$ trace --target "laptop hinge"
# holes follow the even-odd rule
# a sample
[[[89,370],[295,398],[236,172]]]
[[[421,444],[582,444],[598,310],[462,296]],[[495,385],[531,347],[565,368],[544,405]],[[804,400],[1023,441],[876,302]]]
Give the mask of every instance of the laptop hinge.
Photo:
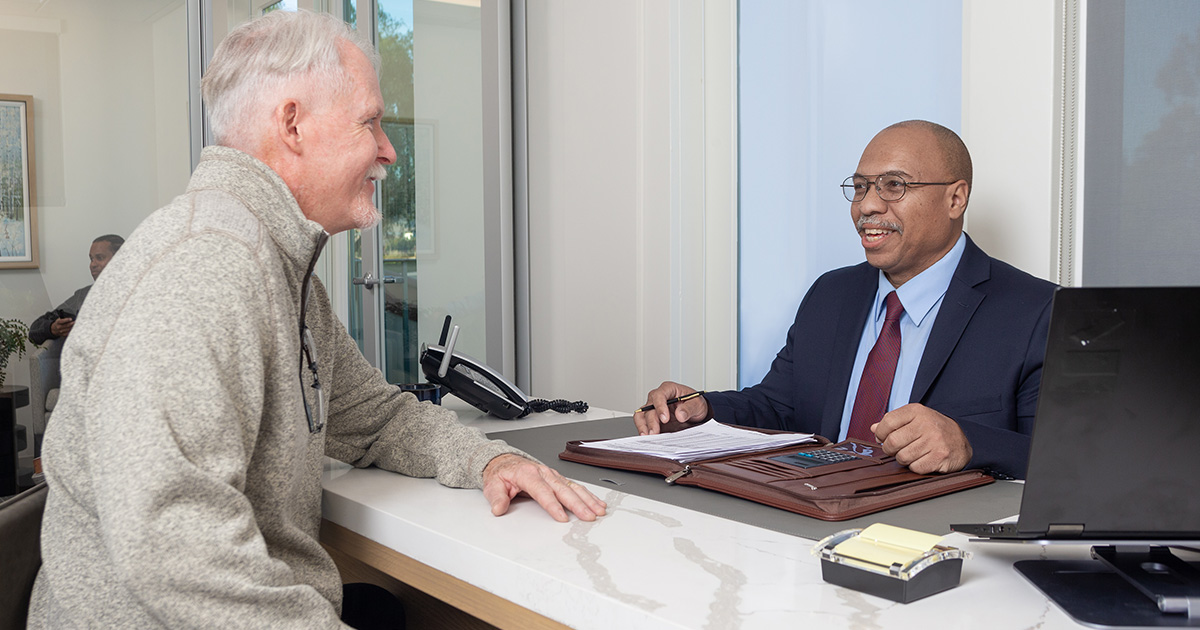
[[[1047,529],[1047,538],[1061,538],[1082,537],[1085,527],[1081,524],[1050,524]]]

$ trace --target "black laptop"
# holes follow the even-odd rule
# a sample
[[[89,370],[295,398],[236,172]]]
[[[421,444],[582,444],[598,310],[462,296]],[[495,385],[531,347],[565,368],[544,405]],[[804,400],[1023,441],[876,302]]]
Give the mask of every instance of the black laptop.
[[[1138,288],[1059,288],[1054,298],[1037,414],[1018,521],[1001,524],[952,524],[952,530],[987,539],[1066,541],[1146,541],[1151,544],[1200,541],[1200,287]]]

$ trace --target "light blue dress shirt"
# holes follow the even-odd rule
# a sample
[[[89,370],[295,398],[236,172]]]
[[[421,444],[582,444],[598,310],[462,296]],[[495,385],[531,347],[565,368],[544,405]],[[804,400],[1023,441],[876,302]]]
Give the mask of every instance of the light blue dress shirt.
[[[893,287],[881,270],[878,275],[878,286],[872,313],[867,319],[860,341],[848,389],[839,432],[839,441],[846,439],[852,411],[865,362],[879,335],[886,316],[885,298],[894,289],[905,310],[901,318],[901,348],[888,405],[889,411],[909,403],[916,374],[940,306],[965,249],[966,235],[961,233],[959,239],[949,252],[933,265],[905,283],[898,289]]]

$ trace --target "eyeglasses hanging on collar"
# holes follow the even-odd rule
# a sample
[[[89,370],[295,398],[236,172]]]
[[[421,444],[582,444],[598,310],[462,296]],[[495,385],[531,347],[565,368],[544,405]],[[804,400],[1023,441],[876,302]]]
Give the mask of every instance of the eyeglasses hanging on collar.
[[[319,433],[324,428],[325,406],[325,400],[323,390],[318,375],[318,364],[314,358],[312,336],[306,325],[301,325],[301,356],[300,375],[304,406],[310,433]],[[312,383],[311,388],[314,392],[314,404],[310,404],[307,389],[304,385],[304,372],[306,363],[312,375]]]
[[[318,364],[315,357],[315,344],[306,322],[306,315],[315,264],[329,236],[326,232],[322,232],[306,273],[302,289],[299,327],[301,347],[299,373],[303,404],[310,432],[315,434],[323,431],[325,416],[325,399],[318,373]],[[304,377],[306,365],[312,376],[312,384],[309,388],[305,386]],[[310,404],[308,389],[313,389],[313,403]]]

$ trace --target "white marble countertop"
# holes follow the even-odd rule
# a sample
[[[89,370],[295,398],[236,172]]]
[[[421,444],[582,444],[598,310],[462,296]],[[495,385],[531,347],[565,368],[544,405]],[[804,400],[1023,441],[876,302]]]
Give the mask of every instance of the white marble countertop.
[[[1045,628],[1079,627],[1013,569],[1014,560],[1044,557],[1087,559],[1087,547],[975,543],[956,533],[946,537],[943,543],[970,551],[958,587],[907,605],[824,583],[818,558],[811,555],[812,541],[588,484],[609,506],[608,515],[590,524],[574,519],[566,524],[553,521],[533,501],[518,499],[505,517],[492,517],[480,491],[448,489],[429,479],[414,479],[377,469],[357,469],[330,461],[324,485],[325,518],[439,570],[573,628],[598,630],[680,628],[776,629],[786,627],[843,628]],[[464,422],[487,432],[622,415],[595,409],[586,415],[545,413],[516,423],[487,418],[473,410],[460,410]]]

